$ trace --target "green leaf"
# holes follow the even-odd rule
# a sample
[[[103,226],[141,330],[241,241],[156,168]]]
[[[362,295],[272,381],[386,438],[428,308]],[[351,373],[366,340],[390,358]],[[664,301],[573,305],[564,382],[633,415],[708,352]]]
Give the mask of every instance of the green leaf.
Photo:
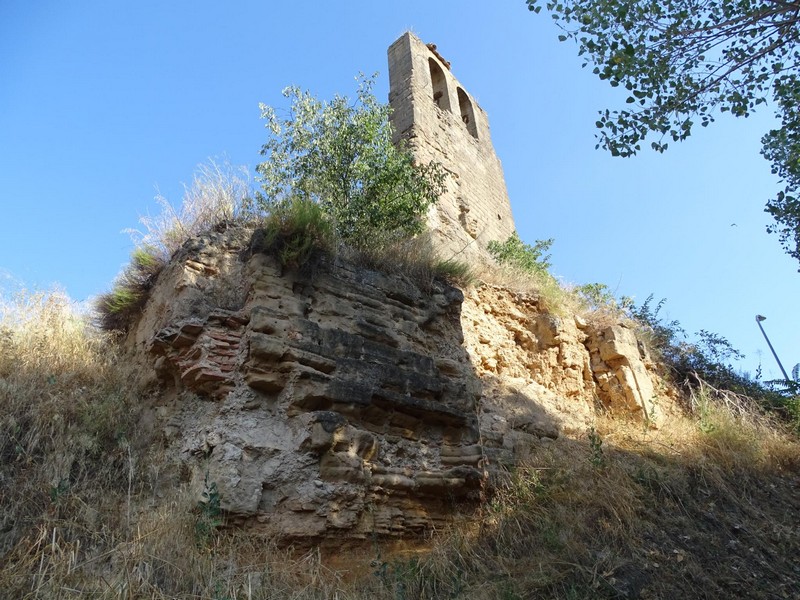
[[[793,2],[728,0],[695,1],[685,0],[549,0],[546,5],[561,32],[558,40],[575,39],[582,66],[590,66],[593,74],[614,88],[622,84],[631,93],[619,101],[628,110],[606,111],[604,120],[596,122],[598,145],[615,156],[633,156],[650,135],[660,140],[649,144],[654,151],[664,152],[669,146],[661,140],[681,141],[690,136],[695,115],[701,115],[700,126],[707,127],[716,111],[746,118],[771,97],[782,126],[764,136],[762,153],[771,163],[772,172],[786,185],[785,194],[767,203],[766,209],[776,221],[768,230],[779,235],[780,243],[789,254],[800,262],[800,207],[786,197],[795,197],[800,189],[800,40],[800,19]],[[539,7],[536,0],[528,0],[528,8]]]

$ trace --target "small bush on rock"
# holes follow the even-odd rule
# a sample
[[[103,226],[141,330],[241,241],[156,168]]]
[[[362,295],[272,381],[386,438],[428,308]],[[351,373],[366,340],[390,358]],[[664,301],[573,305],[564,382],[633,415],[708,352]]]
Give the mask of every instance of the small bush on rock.
[[[523,243],[516,231],[502,243],[494,240],[489,242],[487,248],[491,256],[501,265],[508,265],[529,274],[536,274],[545,272],[551,267],[550,255],[546,253],[553,244],[554,239],[537,240],[533,246]]]
[[[309,199],[294,197],[283,202],[273,203],[263,225],[263,238],[260,249],[275,254],[282,265],[297,268],[303,267],[309,260],[315,251],[333,250],[333,228],[321,205]]]
[[[109,331],[116,330],[125,331],[130,325],[142,308],[147,299],[149,291],[165,263],[157,251],[151,247],[140,247],[135,249],[131,256],[131,262],[117,279],[111,291],[100,296],[94,305],[98,315],[101,328]]]

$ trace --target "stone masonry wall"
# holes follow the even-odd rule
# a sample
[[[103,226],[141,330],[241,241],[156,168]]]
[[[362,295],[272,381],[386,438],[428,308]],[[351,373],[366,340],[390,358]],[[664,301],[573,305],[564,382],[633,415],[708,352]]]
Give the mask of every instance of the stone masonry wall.
[[[389,48],[390,104],[393,110],[391,117],[397,141],[405,140],[420,163],[440,162],[449,173],[446,192],[428,216],[435,243],[443,257],[471,261],[487,261],[486,244],[492,240],[504,241],[515,229],[501,164],[496,155],[491,140],[487,115],[450,72],[448,64],[444,64],[439,55],[411,33],[405,33]]]

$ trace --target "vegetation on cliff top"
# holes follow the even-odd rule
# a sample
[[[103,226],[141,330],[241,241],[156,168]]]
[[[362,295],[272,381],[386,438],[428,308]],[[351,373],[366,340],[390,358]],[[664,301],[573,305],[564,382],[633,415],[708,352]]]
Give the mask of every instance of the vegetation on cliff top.
[[[161,197],[162,214],[140,220],[146,231],[132,231],[137,244],[130,264],[117,279],[111,292],[100,297],[96,305],[103,329],[124,330],[136,319],[160,270],[185,241],[204,231],[237,224],[261,228],[266,232],[266,250],[273,252],[286,267],[301,268],[315,252],[344,253],[367,265],[383,264],[412,274],[419,280],[439,276],[469,280],[468,265],[439,259],[423,238],[427,211],[443,192],[446,173],[439,163],[416,164],[410,151],[393,143],[388,104],[378,102],[372,92],[374,79],[360,77],[355,101],[339,95],[327,103],[293,86],[283,91],[291,103],[287,118],[279,119],[275,108],[260,105],[270,135],[261,152],[267,159],[256,167],[262,189],[253,191],[245,171],[214,163],[200,167],[185,194],[182,207],[177,210]]]
[[[117,278],[111,291],[100,296],[95,303],[100,328],[109,331],[125,331],[140,313],[159,273],[188,239],[215,228],[253,219],[250,180],[246,169],[233,167],[227,163],[210,162],[196,168],[191,185],[186,186],[181,205],[176,209],[163,195],[156,198],[161,210],[157,215],[141,217],[140,223],[144,230],[132,229],[127,230],[136,245],[129,264]]]
[[[413,237],[425,229],[424,216],[444,190],[445,172],[439,163],[415,164],[411,151],[393,143],[388,105],[377,101],[372,91],[374,79],[361,76],[355,101],[338,95],[331,101],[322,101],[296,87],[286,88],[283,93],[291,102],[288,117],[279,120],[275,108],[261,104],[261,111],[270,135],[261,152],[267,159],[256,167],[263,192],[257,195],[257,203],[268,214],[277,203],[311,200],[319,205],[322,213],[330,221],[336,237],[348,245],[373,247],[377,244]]]

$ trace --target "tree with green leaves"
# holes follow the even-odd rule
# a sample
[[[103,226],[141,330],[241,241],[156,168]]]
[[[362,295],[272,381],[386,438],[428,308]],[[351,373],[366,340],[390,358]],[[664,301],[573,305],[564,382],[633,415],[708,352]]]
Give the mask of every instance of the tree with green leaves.
[[[713,122],[717,112],[746,117],[771,97],[782,126],[764,135],[762,153],[772,164],[772,170],[786,187],[775,198],[768,201],[766,209],[776,220],[767,231],[779,234],[782,245],[789,254],[800,262],[800,89],[800,0],[526,0],[529,10],[538,13],[544,4],[563,33],[558,39],[576,41],[585,66],[591,65],[595,74],[615,87],[622,87],[628,92],[625,109],[600,111],[598,145],[617,157],[637,154],[646,138],[652,135],[651,147],[662,153],[670,142],[685,140],[698,123],[704,127]]]
[[[424,215],[444,190],[445,171],[438,163],[417,165],[408,149],[393,145],[388,105],[378,102],[371,90],[375,79],[361,76],[355,101],[337,95],[332,101],[323,101],[296,87],[285,88],[283,95],[292,100],[287,118],[280,120],[275,109],[262,104],[261,111],[271,135],[260,152],[267,159],[256,167],[264,190],[257,200],[266,206],[295,199],[317,201],[330,219],[339,238],[355,246],[412,236],[424,230]]]

